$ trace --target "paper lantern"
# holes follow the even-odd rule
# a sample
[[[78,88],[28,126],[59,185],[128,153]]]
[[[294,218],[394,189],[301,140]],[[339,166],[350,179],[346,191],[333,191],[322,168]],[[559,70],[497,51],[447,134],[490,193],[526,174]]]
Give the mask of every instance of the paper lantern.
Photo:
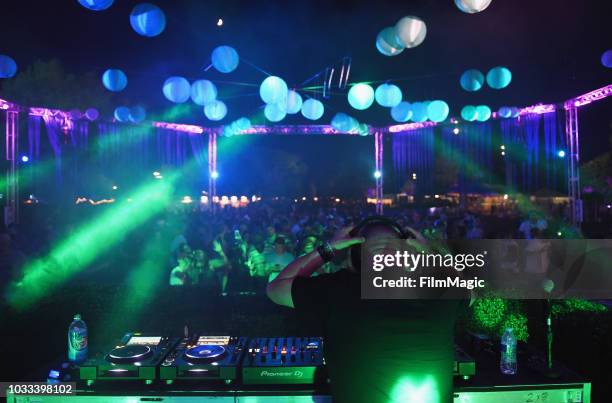
[[[123,71],[119,69],[107,69],[102,76],[102,82],[105,88],[110,91],[117,92],[122,91],[126,87],[128,82],[127,77]]]
[[[337,113],[333,118],[331,122],[331,126],[335,129],[342,132],[353,132],[357,131],[359,124],[356,119],[344,113]]]
[[[360,123],[358,127],[358,134],[361,136],[367,136],[370,134],[369,130],[369,126],[365,123]]]
[[[318,120],[323,116],[324,112],[324,105],[320,101],[313,99],[308,99],[303,102],[301,112],[304,117],[310,120]]]
[[[476,107],[476,120],[482,122],[487,121],[491,116],[491,110],[488,106],[484,105],[479,105],[477,106]]]
[[[487,74],[486,79],[487,83],[491,88],[496,89],[502,89],[508,86],[512,79],[512,75],[509,69],[505,67],[499,66],[491,69]]]
[[[374,100],[374,92],[373,88],[369,85],[364,83],[359,83],[351,87],[348,93],[348,101],[351,106],[355,109],[360,110],[364,110],[370,107]]]
[[[140,35],[147,37],[154,37],[162,33],[165,28],[166,20],[164,12],[158,7],[150,3],[140,3],[134,7],[130,15],[130,23],[134,31]]]
[[[402,45],[407,48],[412,48],[421,44],[425,38],[427,29],[424,21],[417,17],[411,16],[407,16],[400,19],[396,24],[394,28],[395,30],[395,34]]]
[[[99,112],[94,108],[90,108],[85,111],[85,116],[89,121],[93,121],[97,120],[99,116]]]
[[[117,107],[114,111],[114,117],[117,121],[121,122],[125,122],[129,121],[130,112],[129,108],[128,108],[124,106],[119,106],[121,107]]]
[[[404,123],[411,119],[413,113],[412,109],[411,104],[405,101],[403,101],[391,109],[391,116],[393,120],[400,123]]]
[[[114,0],[78,0],[79,4],[88,9],[94,11],[101,11],[107,9],[113,4]]]
[[[462,108],[461,113],[461,117],[466,121],[472,122],[472,121],[476,120],[477,115],[477,111],[475,106],[471,105],[467,105]]]
[[[386,84],[386,83],[378,86],[375,92],[375,99],[378,104],[384,107],[389,107],[391,108],[399,104],[402,100],[402,93],[401,89],[397,86],[392,84]]]
[[[427,108],[427,115],[430,120],[437,123],[444,121],[448,117],[449,111],[449,107],[447,103],[441,100],[435,100],[430,102]]]
[[[129,109],[129,119],[130,121],[135,123],[139,123],[145,120],[146,116],[146,112],[144,108],[140,106],[136,106]]]
[[[224,126],[221,133],[223,137],[232,137],[235,133],[232,127],[230,126]]]
[[[486,9],[490,4],[492,0],[455,0],[455,4],[462,12],[472,14],[480,12]]]
[[[85,112],[84,114],[85,118],[89,120],[90,121],[94,121],[98,119],[99,115],[99,113],[97,109],[93,108],[88,108]]]
[[[479,70],[473,69],[469,69],[462,74],[460,78],[460,84],[463,89],[470,92],[478,91],[482,86],[485,79],[483,74]]]
[[[193,102],[198,105],[203,106],[215,100],[217,96],[217,89],[214,83],[208,80],[197,80],[191,84],[190,96]]]
[[[397,37],[395,33],[395,27],[387,27],[382,30],[377,36],[376,41],[376,47],[380,53],[386,56],[395,56],[399,54],[403,51],[405,47]]]
[[[240,131],[244,131],[250,129],[252,126],[251,120],[245,117],[241,117],[235,121],[237,129]]]
[[[72,120],[77,120],[81,119],[83,115],[80,110],[76,109],[73,109],[69,111],[69,115]]]
[[[423,122],[427,120],[427,104],[423,102],[416,102],[411,105],[412,112],[413,112],[412,116],[412,120],[415,122]]]
[[[602,65],[608,68],[612,68],[612,50],[608,50],[604,52],[601,57],[601,61]]]
[[[289,90],[287,95],[286,114],[295,114],[301,111],[302,103],[303,103],[302,98],[297,92],[293,90]]]
[[[6,55],[0,55],[0,78],[11,78],[16,74],[17,70],[17,65],[15,61],[10,57]]]
[[[503,118],[507,118],[511,117],[512,113],[511,107],[503,106],[498,109],[498,115]]]
[[[520,112],[519,108],[515,107],[511,107],[511,117],[514,118],[518,117],[520,113]]]
[[[209,120],[213,121],[217,121],[221,120],[226,116],[227,112],[227,108],[224,102],[216,100],[212,102],[205,105],[204,110],[205,115]]]
[[[170,101],[176,103],[183,103],[187,101],[190,97],[191,91],[191,86],[186,78],[177,76],[167,78],[164,83],[162,88],[164,96]]]
[[[288,93],[288,89],[287,85],[284,80],[279,77],[275,76],[269,76],[261,83],[259,92],[261,98],[265,103],[269,104],[273,104],[282,102],[286,102],[287,97]]]
[[[285,118],[287,113],[285,107],[278,104],[267,104],[264,109],[264,114],[267,119],[272,122],[278,122]]]
[[[229,46],[218,46],[212,51],[211,56],[212,64],[214,68],[218,71],[222,73],[229,73],[233,71],[238,67],[239,61],[239,56],[236,50]]]

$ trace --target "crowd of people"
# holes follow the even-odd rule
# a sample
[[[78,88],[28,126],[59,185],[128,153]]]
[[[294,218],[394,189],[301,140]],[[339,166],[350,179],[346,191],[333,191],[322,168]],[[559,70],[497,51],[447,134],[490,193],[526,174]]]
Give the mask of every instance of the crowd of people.
[[[311,252],[342,228],[353,226],[364,218],[374,214],[374,206],[356,202],[329,203],[281,201],[260,201],[241,208],[226,207],[217,209],[214,213],[195,204],[173,206],[130,233],[122,235],[116,245],[103,253],[85,270],[80,271],[83,280],[91,282],[92,277],[101,282],[121,281],[129,268],[138,265],[146,248],[150,258],[164,266],[163,283],[171,287],[196,286],[208,288],[211,292],[223,295],[239,293],[263,293],[268,282],[297,257]],[[411,227],[431,239],[497,239],[570,238],[580,235],[559,216],[534,208],[528,211],[514,207],[497,208],[486,212],[454,206],[436,207],[427,206],[421,207],[401,206],[385,209],[385,214],[396,221],[401,227]],[[69,218],[64,214],[42,214],[44,218],[34,218],[8,228],[0,236],[0,285],[4,286],[11,281],[18,281],[25,263],[47,255],[60,241],[68,239],[102,209],[107,207],[91,206],[87,214]],[[345,258],[339,255],[335,260],[327,263],[313,274],[332,273],[345,266]],[[152,242],[154,247],[144,248]]]

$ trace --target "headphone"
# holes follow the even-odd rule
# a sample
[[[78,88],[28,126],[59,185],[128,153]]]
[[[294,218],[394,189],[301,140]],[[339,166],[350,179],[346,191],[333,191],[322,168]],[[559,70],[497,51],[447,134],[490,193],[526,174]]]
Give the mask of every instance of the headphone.
[[[399,239],[405,239],[409,238],[411,234],[407,233],[393,220],[383,216],[375,215],[376,216],[371,216],[363,220],[349,232],[349,237],[357,237],[361,236],[365,229],[372,227],[386,227],[392,229],[397,234]],[[351,263],[356,272],[361,270],[361,244],[358,244],[351,247],[349,251]]]

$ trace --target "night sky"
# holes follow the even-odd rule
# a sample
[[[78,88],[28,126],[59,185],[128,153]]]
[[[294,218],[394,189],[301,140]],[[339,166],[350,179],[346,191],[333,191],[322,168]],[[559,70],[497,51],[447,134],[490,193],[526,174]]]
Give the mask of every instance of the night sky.
[[[496,0],[481,14],[464,14],[457,9],[451,0],[427,1],[181,1],[159,0],[155,2],[167,14],[166,30],[158,37],[148,38],[137,35],[129,25],[129,12],[139,1],[117,0],[107,11],[93,12],[72,1],[4,1],[0,14],[0,54],[12,55],[22,70],[34,60],[58,58],[70,73],[102,72],[109,67],[121,68],[128,74],[129,84],[125,91],[111,96],[116,105],[143,104],[152,114],[173,105],[162,96],[161,85],[168,76],[180,75],[192,80],[202,78],[251,84],[244,86],[219,84],[219,98],[227,102],[229,113],[222,123],[244,116],[261,116],[263,103],[257,94],[258,85],[266,76],[248,62],[269,73],[283,77],[291,87],[297,87],[308,78],[345,56],[353,58],[350,81],[390,81],[400,86],[407,101],[443,99],[449,103],[452,117],[457,115],[464,104],[489,104],[494,110],[503,105],[525,106],[540,102],[559,102],[612,82],[612,70],[601,66],[600,55],[612,46],[612,31],[606,1]],[[416,15],[427,23],[427,36],[423,44],[394,57],[384,57],[374,48],[377,32],[406,15]],[[513,72],[513,81],[507,89],[496,91],[486,87],[475,93],[464,92],[458,84],[460,73],[469,68],[477,68],[484,72],[497,65],[507,66]],[[583,158],[592,157],[608,145],[611,110],[609,100],[591,114],[581,133]],[[349,105],[343,92],[325,101],[326,112],[320,123],[328,123],[335,112],[347,112],[362,122],[376,125],[392,123],[388,110],[375,104],[368,111],[354,111]],[[241,65],[232,73],[224,75],[212,69],[203,71],[210,63],[210,51],[221,43],[235,47],[241,56]],[[190,114],[181,118],[182,122],[206,125],[217,125],[206,120],[200,108],[194,108]],[[306,123],[300,114],[286,117],[284,124]],[[224,26],[216,27],[217,18],[223,18]],[[74,105],[83,109],[94,105]]]

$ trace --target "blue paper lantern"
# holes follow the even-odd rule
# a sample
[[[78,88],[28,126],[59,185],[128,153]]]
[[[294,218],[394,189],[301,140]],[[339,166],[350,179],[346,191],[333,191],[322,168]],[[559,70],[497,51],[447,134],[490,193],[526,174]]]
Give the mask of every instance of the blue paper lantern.
[[[488,106],[484,105],[479,105],[477,106],[476,107],[476,120],[482,122],[487,121],[491,116],[491,110]]]
[[[520,113],[520,112],[519,108],[515,107],[511,107],[511,117],[514,118],[518,117]]]
[[[97,109],[93,108],[90,108],[85,111],[85,117],[90,121],[94,121],[98,119],[99,115],[99,113]]]
[[[235,134],[234,130],[231,126],[224,126],[221,133],[223,137],[231,137]]]
[[[394,28],[395,30],[395,34],[401,44],[402,44],[407,48],[412,48],[421,44],[425,38],[427,30],[424,21],[417,17],[413,16],[407,16],[400,19],[396,24]]]
[[[364,110],[370,107],[374,101],[374,92],[373,88],[369,85],[364,83],[359,83],[351,87],[348,93],[348,101],[351,106],[355,109],[360,110]]]
[[[238,67],[239,61],[239,56],[236,50],[229,46],[218,46],[212,51],[211,58],[213,67],[218,71],[222,73],[229,73],[233,71]]]
[[[427,120],[427,110],[428,108],[426,103],[424,102],[416,102],[411,105],[412,113],[413,111],[412,120],[415,122],[423,122]]]
[[[208,80],[197,80],[191,84],[190,96],[193,102],[198,105],[203,106],[215,100],[217,96],[217,89],[214,83]]]
[[[11,78],[16,74],[17,70],[17,65],[15,61],[10,57],[6,55],[0,55],[0,78]]]
[[[289,90],[287,96],[287,101],[286,110],[287,114],[295,114],[300,112],[303,102],[302,98],[299,93],[293,90]]]
[[[227,112],[227,108],[224,102],[216,100],[212,102],[205,105],[204,110],[205,115],[209,120],[213,121],[217,121],[221,120],[226,116]]]
[[[405,48],[401,42],[396,36],[394,27],[387,27],[382,30],[377,36],[376,41],[376,47],[380,53],[386,56],[395,56],[401,53]]]
[[[183,103],[187,101],[190,97],[191,91],[191,87],[187,79],[183,77],[176,76],[172,76],[165,80],[162,90],[165,97],[170,101],[176,103]]]
[[[333,118],[331,122],[331,126],[335,129],[342,132],[354,132],[358,130],[359,124],[357,120],[350,116],[344,113],[337,113]]]
[[[267,104],[273,104],[282,102],[286,102],[287,97],[288,93],[288,89],[287,85],[284,80],[279,77],[275,76],[269,76],[261,83],[259,92],[262,100]]]
[[[140,106],[136,106],[129,109],[129,119],[130,121],[135,123],[139,123],[145,120],[146,116],[146,112],[144,108]]]
[[[114,0],[78,0],[79,4],[88,9],[94,11],[101,11],[107,9],[113,4]]]
[[[117,121],[122,122],[128,122],[129,120],[130,113],[130,109],[124,106],[119,106],[121,107],[117,107],[114,111],[114,117]]]
[[[491,88],[496,89],[502,89],[508,86],[512,79],[512,75],[509,69],[505,67],[499,66],[491,69],[487,74],[486,79],[487,83]]]
[[[462,74],[460,78],[460,84],[463,89],[470,92],[478,91],[482,86],[484,82],[485,78],[483,74],[479,70],[475,69],[469,69]]]
[[[102,76],[102,82],[105,88],[110,91],[117,92],[122,91],[126,87],[128,82],[127,77],[123,71],[119,69],[107,69]]]
[[[413,113],[412,109],[411,104],[405,101],[403,101],[391,109],[391,116],[393,120],[400,123],[404,123],[411,119]]]
[[[386,84],[386,83],[378,86],[375,92],[375,99],[378,104],[384,107],[389,107],[391,108],[399,104],[402,100],[402,93],[401,89],[397,86],[392,84]]]
[[[441,100],[434,100],[428,104],[427,111],[427,115],[430,120],[437,123],[444,121],[448,117],[449,111],[449,107],[447,103]]]
[[[604,52],[601,57],[601,62],[603,66],[608,68],[612,68],[612,49]]]
[[[512,114],[512,112],[511,108],[506,106],[501,106],[498,111],[498,115],[502,118],[510,118]]]
[[[467,105],[462,108],[461,112],[461,116],[463,120],[471,122],[475,120],[476,120],[477,114],[477,110],[475,106],[471,105]]]
[[[286,108],[278,104],[267,104],[264,109],[264,114],[267,119],[272,122],[278,122],[285,118],[286,114]]]
[[[323,116],[324,112],[324,105],[320,101],[313,99],[308,99],[303,102],[301,112],[304,117],[310,120],[318,120]]]
[[[369,130],[369,126],[365,123],[360,123],[358,127],[357,131],[360,136],[367,136],[370,134]]]
[[[164,12],[158,7],[150,3],[140,3],[134,7],[130,15],[130,23],[134,31],[140,35],[147,37],[154,37],[162,33],[165,28],[166,20]]]

